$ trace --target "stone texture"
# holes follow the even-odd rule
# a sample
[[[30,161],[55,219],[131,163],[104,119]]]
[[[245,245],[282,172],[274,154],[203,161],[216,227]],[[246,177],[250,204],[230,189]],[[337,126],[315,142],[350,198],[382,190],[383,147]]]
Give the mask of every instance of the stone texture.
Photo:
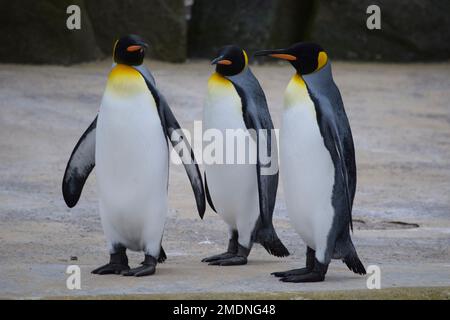
[[[119,1],[97,0],[24,0],[12,1],[0,0],[0,62],[68,64],[93,60],[110,56],[114,42],[119,37],[128,33],[137,33],[151,43],[150,56],[159,59],[174,62],[183,62],[186,58],[186,28],[184,0],[127,0]],[[66,25],[66,20],[68,16],[65,9],[72,4],[80,5],[81,11],[81,30],[67,30]]]
[[[96,59],[102,56],[97,46],[90,22],[89,17],[84,13],[84,0],[51,0],[39,1],[31,0],[5,1],[1,0],[0,5],[0,62],[68,64]],[[82,12],[81,17],[81,30],[68,30],[66,26],[66,8],[72,3],[80,6]]]
[[[284,46],[302,39],[310,23],[310,15],[313,5],[313,1],[307,0],[258,0],[246,1],[232,0],[228,1],[206,0],[196,0],[192,9],[192,17],[189,27],[189,54],[195,57],[204,57],[211,58],[222,45],[233,44],[239,45],[250,53],[257,50],[273,46]]]
[[[0,62],[62,64],[66,65],[109,57],[115,40],[122,35],[135,32],[150,42],[150,57],[173,62],[184,62],[187,56],[211,58],[221,46],[233,43],[245,48],[249,53],[262,48],[284,47],[301,40],[310,39],[321,44],[334,59],[398,61],[445,60],[450,58],[450,2],[442,0],[327,0],[253,0],[243,1],[195,0],[192,9],[192,17],[187,28],[185,0],[123,0],[119,1],[99,0],[0,0]],[[82,30],[66,29],[66,7],[71,4],[80,5],[82,12]],[[366,25],[366,9],[372,3],[381,7],[382,30],[367,30]]]
[[[450,21],[449,15],[450,9],[450,2],[439,0],[399,0],[395,1],[389,0],[329,0],[320,2],[318,11],[310,37],[327,49],[333,58],[344,59],[367,60],[402,61],[427,60],[444,60],[450,58]],[[365,11],[370,4],[377,4],[381,10],[381,30],[368,30],[366,26],[366,20],[369,15]]]
[[[162,60],[173,62],[183,62],[186,58],[186,38],[187,26],[185,16],[184,0],[123,0],[119,1],[101,0],[91,1],[86,2],[87,9],[93,25],[94,30],[99,46],[105,54],[110,55],[115,40],[121,36],[129,33],[138,34],[150,43],[150,56]]]

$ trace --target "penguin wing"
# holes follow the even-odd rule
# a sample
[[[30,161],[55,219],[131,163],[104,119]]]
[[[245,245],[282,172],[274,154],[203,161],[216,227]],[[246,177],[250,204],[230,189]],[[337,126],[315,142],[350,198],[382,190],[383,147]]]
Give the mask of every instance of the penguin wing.
[[[213,204],[211,196],[209,190],[207,182],[206,173],[205,171],[204,173],[204,184],[205,188],[206,196],[207,201],[212,210],[217,213],[217,210],[215,208],[214,204]]]
[[[344,196],[344,207],[340,210],[336,210],[337,214],[344,214],[346,218],[341,220],[347,222],[343,225],[348,226],[349,223],[352,230],[352,201],[353,197],[350,189],[354,190],[355,186],[351,187],[350,184],[354,181],[356,184],[356,179],[351,179],[349,175],[349,170],[346,159],[349,158],[354,158],[354,148],[353,150],[353,154],[350,153],[348,145],[346,149],[344,144],[349,142],[345,138],[345,134],[341,128],[342,126],[340,117],[328,98],[320,95],[316,96],[312,93],[311,97],[314,103],[317,115],[318,124],[326,147],[330,154],[338,174],[339,174],[342,179],[342,185]]]
[[[196,200],[198,212],[201,218],[203,218],[206,207],[205,200],[205,194],[202,179],[199,168],[192,149],[181,129],[179,124],[163,96],[159,94],[159,102],[158,106],[161,122],[168,138],[171,142],[174,149],[180,157],[182,161],[190,181]]]
[[[337,119],[337,125],[342,141],[343,151],[345,155],[345,161],[348,173],[348,180],[349,194],[351,202],[351,207],[353,206],[353,202],[356,190],[357,177],[357,173],[355,157],[355,152],[353,138],[349,122],[344,107],[341,95],[338,88],[333,82],[330,92],[330,99],[335,107]]]
[[[135,67],[141,74],[145,80],[147,85],[155,100],[162,127],[164,132],[170,141],[174,149],[181,158],[191,184],[195,196],[198,212],[201,218],[203,218],[206,207],[205,198],[205,193],[202,179],[199,168],[192,149],[190,145],[182,131],[180,126],[163,95],[155,87],[153,78],[149,79],[146,75],[150,75],[150,72],[143,66],[138,67],[140,68]]]
[[[274,128],[269,111],[264,93],[259,83],[248,67],[243,73],[236,76],[227,77],[232,82],[242,101],[243,116],[247,129],[253,129],[256,135],[257,151],[257,163],[256,168],[257,172],[260,212],[261,222],[264,227],[272,227],[272,218],[275,205],[279,174],[278,171],[278,154],[276,141],[273,130]]]
[[[73,150],[65,170],[64,177],[62,183],[62,191],[64,199],[68,207],[72,208],[76,205],[80,197],[84,185],[90,173],[95,165],[95,147],[96,133],[97,115],[91,124],[81,137]]]

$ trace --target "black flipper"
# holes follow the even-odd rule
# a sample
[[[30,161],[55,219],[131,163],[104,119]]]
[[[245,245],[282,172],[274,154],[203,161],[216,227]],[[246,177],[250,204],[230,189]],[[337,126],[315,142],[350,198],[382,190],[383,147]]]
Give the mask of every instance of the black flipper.
[[[95,165],[95,152],[96,128],[97,118],[96,116],[91,124],[81,137],[73,150],[67,165],[65,171],[62,183],[62,193],[67,206],[71,208],[75,206],[80,198],[83,187],[90,173]]]
[[[155,100],[158,110],[159,115],[164,132],[170,141],[180,157],[182,161],[193,189],[196,201],[198,212],[202,219],[206,208],[205,195],[202,178],[195,158],[194,153],[181,129],[179,124],[172,112],[163,95],[157,90],[153,79],[149,79],[150,72],[144,66],[134,67],[138,71],[139,71],[145,80],[147,85]],[[183,154],[183,150],[188,150],[188,154]]]
[[[275,204],[278,185],[279,174],[278,169],[278,154],[276,141],[275,137],[272,137],[274,127],[271,118],[264,93],[257,80],[248,67],[240,75],[227,77],[233,84],[241,99],[243,107],[243,116],[247,129],[253,129],[256,135],[257,153],[257,163],[256,168],[257,172],[260,210],[260,218],[254,232],[254,240],[262,245],[270,254],[281,257],[290,255],[288,251],[279,239],[273,226],[272,220]],[[267,157],[268,162],[264,163],[261,158],[262,154]],[[266,149],[260,151],[260,147]]]
[[[350,270],[357,274],[363,275],[367,274],[364,266],[357,254],[357,253],[352,241],[351,240],[349,236],[348,238],[346,246],[345,244],[346,253],[342,260],[347,266]]]
[[[217,213],[217,211],[214,206],[208,187],[206,176],[206,171],[204,174],[204,178],[205,182],[204,183],[205,187],[206,197],[208,203],[212,210]]]
[[[349,225],[352,230],[352,208],[353,196],[351,199],[349,187],[349,176],[347,166],[345,159],[347,156],[343,147],[343,138],[338,129],[337,119],[333,111],[333,109],[328,99],[321,97],[319,98],[310,93],[310,96],[315,105],[317,120],[322,137],[323,137],[325,146],[330,153],[331,157],[342,182],[341,186],[344,193],[345,203],[344,207],[335,212],[345,214],[343,221],[343,226]],[[341,232],[337,232],[338,235]]]
[[[342,190],[345,199],[345,203],[339,204],[339,213],[340,217],[336,223],[337,237],[346,228],[353,230],[352,221],[352,207],[356,189],[357,175],[353,137],[340,92],[333,80],[330,62],[320,71],[303,76],[306,83],[309,94],[314,104],[316,110],[317,120],[325,145],[333,159],[336,169],[336,179],[341,180],[336,186],[345,190]]]

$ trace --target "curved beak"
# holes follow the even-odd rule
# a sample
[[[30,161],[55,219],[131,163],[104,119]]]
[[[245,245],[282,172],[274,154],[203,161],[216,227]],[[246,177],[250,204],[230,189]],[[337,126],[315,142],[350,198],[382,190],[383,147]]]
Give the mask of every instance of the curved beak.
[[[219,64],[226,65],[231,65],[232,63],[233,62],[227,59],[226,60],[224,55],[220,55],[222,56],[217,57],[211,61],[211,65]]]
[[[293,55],[289,54],[288,49],[275,49],[273,50],[261,50],[254,53],[254,56],[268,56],[276,58],[290,61],[294,61],[298,59]]]
[[[145,49],[146,49],[150,46],[146,43],[144,42],[139,42],[135,45],[132,45],[127,47],[127,51],[129,52],[133,52]]]

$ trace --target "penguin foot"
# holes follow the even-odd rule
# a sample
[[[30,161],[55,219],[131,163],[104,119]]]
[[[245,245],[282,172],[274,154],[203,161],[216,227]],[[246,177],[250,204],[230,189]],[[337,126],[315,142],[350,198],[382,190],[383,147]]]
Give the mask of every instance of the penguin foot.
[[[247,258],[250,252],[250,249],[238,244],[237,247],[237,253],[233,254],[232,252],[230,257],[226,257],[218,260],[211,261],[208,265],[228,266],[237,265],[243,265],[247,264]]]
[[[97,268],[90,273],[95,274],[102,275],[109,274],[120,274],[125,271],[129,270],[130,268],[127,264],[109,263],[107,264],[102,266],[98,268]]]
[[[324,281],[325,277],[325,274],[320,273],[313,271],[308,273],[300,275],[294,275],[283,277],[279,281],[286,282],[291,282],[295,283],[306,282],[319,282]]]
[[[140,277],[145,276],[152,275],[155,273],[156,269],[157,259],[150,255],[145,255],[145,259],[141,264],[143,265],[140,267],[135,268],[122,272],[123,277],[124,276],[133,276]]]
[[[213,261],[228,259],[235,256],[235,254],[228,252],[226,252],[224,253],[207,257],[201,260],[203,262],[215,262]]]
[[[115,247],[115,252],[110,254],[110,261],[109,263],[98,268],[92,271],[93,274],[103,275],[108,274],[119,274],[125,271],[130,269],[128,263],[128,259],[126,255],[126,248],[119,245]]]
[[[131,269],[122,273],[123,276],[134,276],[138,277],[152,275],[154,274],[156,270],[156,266],[152,265],[148,266],[143,265],[143,266]]]
[[[209,265],[228,266],[239,265],[243,265],[247,264],[247,257],[243,256],[236,255],[232,255],[231,257],[223,259],[213,261],[209,263]]]
[[[306,268],[294,269],[290,270],[281,272],[274,272],[270,274],[276,277],[279,277],[283,278],[285,277],[299,275],[303,275],[311,272],[312,270],[313,269],[309,268],[304,267]]]
[[[301,274],[287,275],[280,278],[280,281],[285,282],[292,282],[296,283],[303,282],[319,282],[324,281],[328,268],[328,264],[323,264],[316,259],[314,259],[314,267],[309,269],[310,271],[306,273]],[[307,265],[312,266],[312,262]],[[302,270],[301,268],[297,270]],[[304,268],[307,269],[309,268]]]

